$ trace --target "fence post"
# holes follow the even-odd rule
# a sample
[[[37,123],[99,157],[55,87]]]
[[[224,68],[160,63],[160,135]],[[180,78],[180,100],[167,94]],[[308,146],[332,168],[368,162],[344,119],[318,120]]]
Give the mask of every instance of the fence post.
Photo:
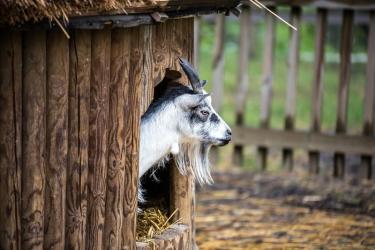
[[[285,126],[285,130],[293,130],[294,128],[296,108],[296,101],[297,81],[298,77],[299,57],[299,43],[300,41],[299,32],[297,31],[290,30],[289,56],[288,61],[288,80],[286,96]],[[293,150],[285,148],[283,151],[283,166],[291,171],[293,168]],[[291,23],[298,29],[300,25],[301,12],[301,8],[293,6],[291,10]]]
[[[222,13],[215,16],[215,46],[214,50],[212,68],[213,66],[212,99],[212,105],[214,109],[218,112],[220,112],[222,105],[223,95],[224,73],[223,75],[224,69],[224,48],[225,26],[225,17]],[[214,165],[218,159],[218,147],[212,147],[211,152],[211,160]]]
[[[352,32],[354,10],[344,10],[343,15],[343,21],[341,33],[340,58],[340,71],[338,99],[338,112],[336,124],[336,133],[345,133],[347,128],[347,121],[348,99],[350,79],[351,61],[352,34]],[[339,177],[343,178],[345,173],[345,155],[340,153],[334,153],[334,167],[333,174],[335,177]]]
[[[368,53],[367,76],[367,81],[365,89],[364,114],[363,135],[372,136],[374,135],[375,116],[374,111],[375,113],[375,56],[374,58],[375,50],[375,12],[373,9],[370,13],[369,33],[368,42]],[[371,180],[372,176],[372,156],[362,155],[361,158],[361,169],[364,174],[362,175]]]
[[[265,29],[266,27],[265,36],[264,61],[263,62],[263,72],[261,92],[261,115],[260,128],[268,128],[269,126],[271,114],[272,92],[273,70],[274,53],[275,43],[275,25],[275,17],[272,15],[267,13],[265,17]],[[258,147],[258,164],[262,170],[265,170],[267,166],[268,147]],[[276,12],[276,7],[268,7],[274,12]]]
[[[250,40],[251,13],[250,7],[244,7],[242,12],[240,16],[240,31],[239,52],[237,78],[237,86],[235,99],[236,101],[236,126],[243,126],[248,92],[249,84],[249,75],[248,70],[249,66]],[[243,157],[243,145],[234,145],[233,160],[234,165],[243,165],[244,160]]]
[[[321,117],[323,97],[323,89],[324,57],[325,51],[324,47],[325,43],[327,26],[327,9],[317,9],[317,15],[315,47],[314,72],[312,85],[311,114],[311,132],[320,132],[321,128]],[[309,151],[309,161],[310,173],[319,174],[319,162],[320,156],[319,152],[315,151]]]

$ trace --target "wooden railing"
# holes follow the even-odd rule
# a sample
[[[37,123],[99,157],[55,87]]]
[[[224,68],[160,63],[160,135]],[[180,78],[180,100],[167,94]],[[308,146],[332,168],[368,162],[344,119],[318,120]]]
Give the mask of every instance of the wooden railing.
[[[261,92],[260,115],[260,123],[258,128],[252,128],[245,126],[246,107],[249,85],[249,36],[249,30],[252,25],[250,15],[252,8],[244,8],[239,18],[240,28],[237,86],[235,96],[235,125],[233,129],[234,136],[233,141],[234,146],[233,157],[234,165],[244,165],[244,146],[253,145],[257,146],[258,168],[266,169],[270,148],[280,148],[282,152],[282,165],[289,170],[293,170],[293,150],[298,149],[304,149],[308,154],[308,162],[310,173],[319,174],[320,152],[330,152],[334,154],[332,175],[336,177],[345,177],[345,154],[353,154],[361,156],[361,171],[366,178],[372,178],[372,166],[375,154],[375,61],[375,12],[373,5],[360,5],[362,14],[365,6],[370,7],[366,11],[370,16],[369,22],[367,75],[364,90],[364,112],[362,133],[357,135],[347,133],[348,103],[351,67],[351,57],[353,37],[353,22],[357,6],[353,6],[347,1],[342,1],[342,14],[339,70],[338,74],[339,84],[337,91],[337,110],[332,111],[337,113],[336,125],[333,133],[329,134],[321,130],[324,86],[323,76],[325,60],[325,50],[327,26],[327,20],[331,10],[327,6],[332,7],[329,2],[326,6],[316,6],[315,43],[315,53],[311,91],[311,114],[310,127],[308,131],[302,131],[295,127],[297,90],[298,81],[300,50],[300,32],[290,31],[288,58],[288,72],[286,85],[285,110],[284,125],[282,130],[276,130],[270,127],[275,51],[275,24],[277,19],[271,15],[265,15],[265,30]],[[290,6],[290,17],[289,22],[297,28],[301,28],[304,6]],[[223,79],[220,59],[223,55],[223,50],[215,50],[213,69],[213,83],[222,85],[214,79]],[[221,18],[217,18],[216,31],[216,48],[222,47],[223,22]],[[220,99],[220,86],[213,86],[214,99]],[[274,5],[268,6],[272,11],[277,12],[277,1],[271,1]]]

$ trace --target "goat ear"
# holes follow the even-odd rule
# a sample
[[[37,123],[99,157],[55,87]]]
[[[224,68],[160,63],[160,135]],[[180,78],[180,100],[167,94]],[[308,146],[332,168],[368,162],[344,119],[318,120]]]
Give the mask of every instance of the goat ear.
[[[206,85],[207,81],[208,80],[201,80],[200,83],[201,84],[201,88],[202,88]]]
[[[198,106],[203,100],[209,96],[211,95],[209,94],[184,94],[177,98],[178,103],[180,106],[181,107],[186,110]]]

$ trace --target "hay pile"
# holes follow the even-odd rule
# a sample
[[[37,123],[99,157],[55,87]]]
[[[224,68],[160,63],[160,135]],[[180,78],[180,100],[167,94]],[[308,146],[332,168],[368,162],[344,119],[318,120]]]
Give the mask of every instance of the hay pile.
[[[172,222],[172,219],[178,210],[177,209],[169,216],[167,216],[167,213],[156,208],[152,207],[153,208],[148,208],[143,211],[138,215],[137,220],[136,240],[141,242],[152,243],[153,241],[153,237],[161,234],[172,225],[178,223],[179,219]]]

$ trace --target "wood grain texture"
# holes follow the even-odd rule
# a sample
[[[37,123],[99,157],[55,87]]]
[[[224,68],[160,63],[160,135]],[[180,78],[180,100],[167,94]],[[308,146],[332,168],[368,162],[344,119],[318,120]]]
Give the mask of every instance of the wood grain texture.
[[[286,93],[285,114],[285,130],[293,130],[294,128],[296,109],[296,102],[297,84],[299,64],[299,53],[300,33],[290,29],[289,53],[288,60],[288,80]],[[283,149],[283,164],[284,168],[290,171],[293,169],[293,151],[289,149]],[[301,16],[301,7],[293,7],[291,10],[291,24],[298,29],[300,28]]]
[[[241,14],[240,19],[240,40],[238,62],[237,80],[236,93],[236,125],[243,125],[244,121],[245,111],[248,94],[249,86],[249,65],[250,43],[251,12],[251,8],[244,8]],[[244,161],[243,151],[243,147],[239,145],[234,145],[233,158],[233,164],[242,166]]]
[[[21,108],[22,88],[21,90],[22,78],[22,46],[21,33],[17,32],[1,31],[0,36],[0,132],[0,222],[0,249],[21,249],[21,217],[20,213],[21,197],[21,121],[22,115]]]
[[[127,114],[125,118],[125,126],[126,160],[125,165],[124,188],[125,192],[123,208],[124,222],[121,229],[122,240],[121,243],[121,249],[135,249],[136,227],[137,194],[138,180],[139,149],[140,137],[140,124],[142,95],[142,88],[143,60],[142,56],[143,52],[143,47],[144,35],[140,28],[132,28],[128,30],[128,35],[130,38],[130,47],[129,76],[126,88],[128,88],[126,99],[125,113]]]
[[[325,51],[324,47],[326,38],[327,24],[327,9],[318,9],[317,12],[316,30],[315,33],[316,34],[315,41],[315,54],[313,74],[312,90],[311,109],[311,128],[310,128],[312,132],[319,132],[321,128],[321,117],[323,101],[323,95],[324,87],[323,83],[324,63],[324,59]],[[319,173],[319,162],[320,156],[319,152],[309,152],[309,160],[310,172],[317,174]]]
[[[340,73],[338,95],[336,129],[336,133],[345,133],[347,128],[348,101],[349,95],[349,88],[351,72],[351,53],[353,36],[353,24],[354,10],[344,10],[343,15],[343,20],[341,32],[340,59]],[[333,176],[343,178],[345,173],[345,156],[341,154],[334,154],[334,161]]]
[[[369,32],[368,41],[368,52],[367,75],[367,80],[365,89],[364,108],[364,114],[363,135],[373,135],[375,131],[375,57],[373,56],[375,53],[375,11],[371,11],[370,14]],[[361,167],[363,174],[365,178],[371,179],[373,174],[372,171],[372,163],[373,159],[372,157],[363,155],[361,158]]]
[[[64,33],[59,30],[48,31],[47,38],[47,87],[46,134],[46,183],[44,208],[45,212],[44,233],[44,242],[43,249],[63,249],[65,240],[65,212],[66,190],[66,177],[68,141],[67,133],[68,125],[68,99],[69,77],[69,42]]]
[[[125,111],[129,92],[129,80],[130,40],[131,42],[130,34],[127,29],[116,29],[112,31],[110,70],[110,80],[109,93],[110,97],[109,110],[108,167],[107,178],[106,205],[105,215],[104,238],[104,249],[121,249],[121,232],[123,223],[127,223],[124,219],[124,212],[125,182],[126,144],[126,133],[125,120],[128,115]]]
[[[23,38],[23,89],[22,108],[23,112],[22,123],[22,202],[21,209],[22,218],[21,222],[22,230],[22,249],[43,249],[44,209],[45,179],[45,159],[46,119],[45,115],[46,105],[46,35],[44,31],[34,30],[25,32]]]
[[[67,184],[66,193],[66,212],[65,249],[77,249],[81,250],[85,249],[86,225],[87,203],[87,198],[88,158],[89,128],[90,94],[91,40],[91,33],[88,31],[75,31],[71,33],[69,60],[70,64],[69,77],[69,111],[68,134],[69,145],[68,150]]]
[[[103,249],[103,238],[105,211],[106,181],[108,161],[108,133],[109,111],[109,91],[110,69],[110,57],[111,35],[109,29],[92,32],[91,63],[90,110],[89,119],[89,135],[88,176],[88,202],[86,232],[86,249]]]
[[[154,65],[152,51],[153,51],[152,47],[152,43],[153,39],[152,34],[153,34],[151,26],[141,26],[139,27],[141,34],[141,42],[143,46],[142,53],[143,60],[142,81],[141,80],[142,88],[142,96],[143,94],[141,105],[141,114],[144,114],[152,101],[154,94],[154,86],[157,83],[154,81],[153,72],[154,74],[153,65]],[[159,42],[158,40],[154,42]]]
[[[260,110],[261,108],[260,121],[260,128],[268,128],[270,120],[271,112],[272,96],[273,66],[276,34],[275,30],[276,24],[276,20],[274,16],[270,15],[266,15],[265,18],[266,31],[265,36],[264,54],[263,67],[262,83],[261,92],[261,103]],[[258,148],[257,162],[260,169],[265,170],[267,165],[267,161],[268,149],[263,147]],[[270,7],[273,12],[276,12],[276,8]]]

